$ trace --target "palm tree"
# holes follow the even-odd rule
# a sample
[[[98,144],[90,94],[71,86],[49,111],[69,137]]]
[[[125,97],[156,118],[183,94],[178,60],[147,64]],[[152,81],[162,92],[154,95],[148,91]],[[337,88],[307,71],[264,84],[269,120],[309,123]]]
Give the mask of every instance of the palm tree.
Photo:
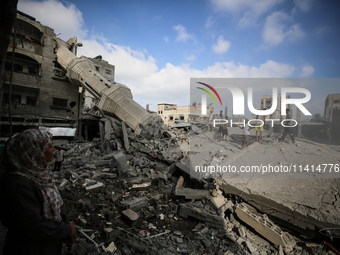
[[[319,123],[324,121],[324,119],[320,113],[315,113],[317,114],[313,114],[313,116],[311,120],[310,121],[310,122],[314,122]]]

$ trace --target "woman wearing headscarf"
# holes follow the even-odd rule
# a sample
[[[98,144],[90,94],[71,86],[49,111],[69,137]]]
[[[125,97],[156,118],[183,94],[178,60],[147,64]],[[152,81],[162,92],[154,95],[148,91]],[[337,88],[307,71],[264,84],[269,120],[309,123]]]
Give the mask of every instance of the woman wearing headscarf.
[[[75,226],[70,223],[64,208],[62,199],[59,192],[54,183],[53,174],[47,166],[49,162],[53,160],[53,156],[54,148],[52,144],[52,135],[47,132],[34,129],[30,129],[22,132],[11,138],[6,144],[1,164],[2,172],[0,183],[0,201],[1,205],[0,214],[0,218],[2,223],[8,230],[4,247],[3,254],[38,255],[48,255],[61,254],[62,242],[72,245],[77,235]]]

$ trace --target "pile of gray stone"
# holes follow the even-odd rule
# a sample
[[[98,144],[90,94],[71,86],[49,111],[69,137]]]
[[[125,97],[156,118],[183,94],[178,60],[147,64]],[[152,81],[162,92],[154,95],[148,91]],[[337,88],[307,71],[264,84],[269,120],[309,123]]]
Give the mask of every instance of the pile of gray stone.
[[[219,180],[201,180],[191,179],[183,162],[188,153],[189,135],[192,131],[185,129],[164,130],[162,137],[148,139],[137,135],[121,121],[109,117],[111,128],[105,139],[96,139],[91,142],[80,142],[66,143],[61,146],[68,151],[61,172],[55,172],[55,179],[67,208],[71,220],[78,228],[78,238],[74,246],[70,249],[65,246],[64,253],[77,255],[96,254],[215,254],[221,255],[246,254],[334,254],[327,245],[304,240],[293,232],[282,229],[264,214],[253,208],[239,197],[225,193]],[[204,132],[196,129],[197,134]]]

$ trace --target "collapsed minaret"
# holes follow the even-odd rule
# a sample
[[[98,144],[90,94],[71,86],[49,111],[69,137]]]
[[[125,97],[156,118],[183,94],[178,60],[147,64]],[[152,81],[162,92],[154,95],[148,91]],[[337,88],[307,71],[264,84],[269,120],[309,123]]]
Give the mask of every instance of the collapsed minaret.
[[[141,106],[133,100],[132,94],[130,90],[127,86],[115,82],[111,83],[99,73],[96,70],[95,66],[91,60],[82,57],[78,58],[73,52],[76,46],[76,38],[71,39],[67,42],[57,38],[57,62],[66,70],[66,74],[72,84],[83,87],[99,101],[97,105],[98,109],[104,113],[104,114],[116,117],[123,121],[134,130],[136,134],[141,135],[147,138],[155,137],[159,137],[163,123],[162,119],[156,114],[152,114],[147,111]]]

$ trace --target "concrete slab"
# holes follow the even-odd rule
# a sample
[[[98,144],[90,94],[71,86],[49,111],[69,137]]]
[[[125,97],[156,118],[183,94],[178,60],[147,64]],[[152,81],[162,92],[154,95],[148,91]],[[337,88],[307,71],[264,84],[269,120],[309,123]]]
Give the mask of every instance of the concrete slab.
[[[122,210],[122,214],[132,222],[137,220],[139,217],[139,215],[137,213],[130,209],[128,209],[123,211]]]
[[[220,163],[214,160],[205,165],[208,166],[213,162],[215,166],[235,167],[236,171],[229,171],[225,168],[226,172],[214,173],[210,174],[199,172],[200,178],[220,178],[224,184],[220,188],[226,194],[233,194],[239,196],[262,212],[274,218],[281,224],[299,231],[307,237],[309,229],[317,233],[319,229],[340,226],[340,212],[336,202],[340,184],[340,155],[339,151],[330,146],[298,140],[297,145],[290,143],[281,143],[274,140],[269,140],[262,144],[256,142],[240,151],[240,144],[226,141],[217,141],[211,131],[190,138],[191,154],[209,153],[214,157],[219,159],[223,158]],[[241,173],[240,168],[250,171]],[[278,168],[282,173],[275,172]],[[269,168],[274,169],[269,173]]]

